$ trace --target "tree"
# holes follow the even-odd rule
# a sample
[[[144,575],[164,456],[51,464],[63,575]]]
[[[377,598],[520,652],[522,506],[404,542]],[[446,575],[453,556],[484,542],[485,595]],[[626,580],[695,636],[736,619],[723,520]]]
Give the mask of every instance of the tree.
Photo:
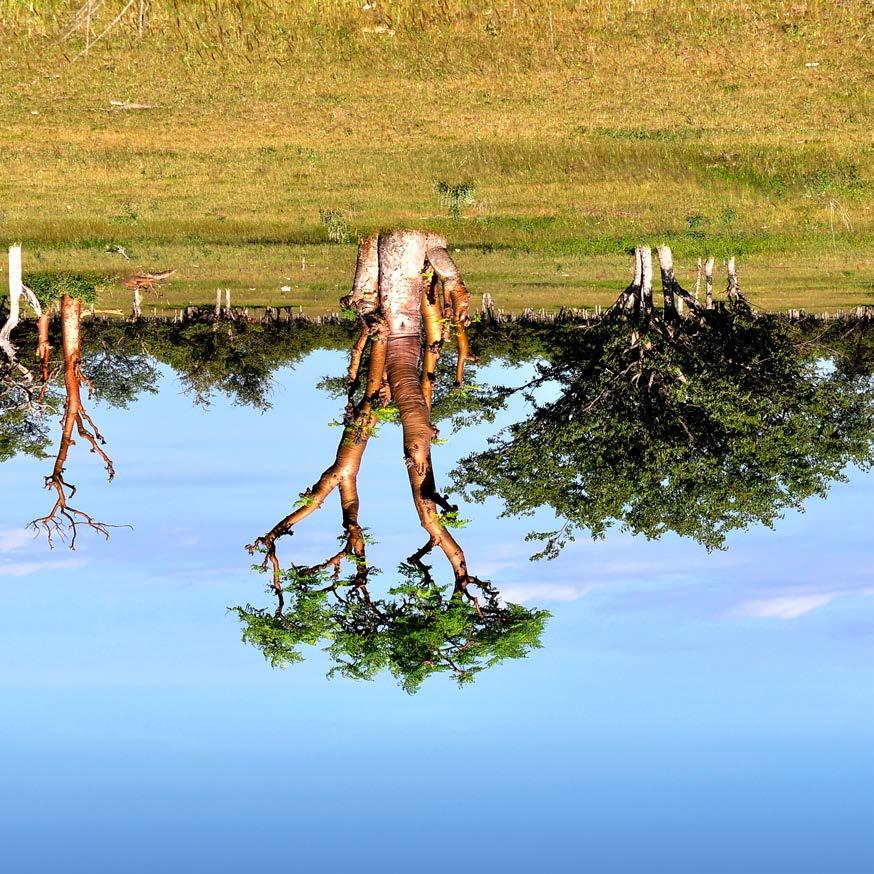
[[[51,474],[45,478],[45,487],[54,492],[55,500],[49,513],[32,521],[29,526],[38,532],[44,532],[51,546],[56,535],[69,540],[69,547],[74,550],[79,527],[83,525],[108,537],[110,526],[96,520],[86,512],[71,505],[68,500],[76,494],[76,489],[64,476],[70,447],[75,445],[74,430],[104,462],[110,481],[114,475],[113,462],[102,448],[105,441],[82,401],[82,385],[88,387],[90,396],[91,384],[82,369],[81,342],[82,302],[92,303],[103,278],[79,274],[37,274],[30,277],[28,283],[36,295],[45,313],[53,303],[60,305],[64,370],[65,400],[60,443]],[[44,374],[48,369],[48,351],[43,349],[44,329],[40,326],[38,355],[45,364]]]
[[[603,319],[588,327],[569,325],[555,332],[550,357],[526,385],[495,391],[497,401],[518,393],[528,399],[529,415],[490,440],[488,449],[464,459],[453,475],[456,486],[476,501],[495,494],[503,501],[505,514],[531,514],[540,507],[550,507],[560,519],[559,529],[529,535],[544,544],[539,556],[553,557],[580,530],[599,537],[612,525],[655,539],[670,530],[699,541],[708,548],[722,547],[727,532],[759,522],[769,525],[787,508],[799,508],[810,495],[823,495],[849,462],[871,464],[873,427],[871,382],[837,370],[826,372],[800,344],[797,332],[779,316],[752,312],[731,270],[728,301],[710,309],[702,307],[675,280],[669,251],[660,250],[664,306],[659,312],[652,303],[650,250],[639,249],[635,279]],[[688,313],[681,316],[677,302],[682,300]]]
[[[437,435],[431,416],[440,352],[451,327],[457,339],[454,381],[460,384],[471,355],[466,331],[470,298],[442,238],[416,231],[395,231],[369,237],[360,244],[353,289],[340,303],[356,312],[360,331],[353,344],[346,376],[346,404],[342,434],[333,462],[301,497],[291,512],[246,547],[250,553],[264,553],[261,569],[270,568],[278,607],[274,614],[254,608],[234,608],[246,625],[243,639],[258,645],[274,665],[299,661],[298,644],[327,640],[338,672],[366,680],[386,668],[413,692],[430,672],[450,670],[463,683],[484,667],[508,657],[521,657],[538,641],[547,614],[500,603],[496,589],[469,573],[465,554],[450,530],[458,510],[437,491],[430,446]],[[401,423],[405,461],[415,510],[429,540],[401,566],[406,582],[390,590],[391,599],[374,600],[369,594],[365,534],[360,524],[357,479],[366,446],[393,400]],[[340,550],[315,568],[283,570],[276,551],[278,539],[292,535],[296,526],[319,508],[333,491],[339,489],[343,531]],[[422,559],[437,547],[452,566],[454,581],[449,597],[433,580]],[[357,568],[351,579],[339,585],[340,566],[346,560]],[[327,586],[322,574],[331,566],[335,572]]]

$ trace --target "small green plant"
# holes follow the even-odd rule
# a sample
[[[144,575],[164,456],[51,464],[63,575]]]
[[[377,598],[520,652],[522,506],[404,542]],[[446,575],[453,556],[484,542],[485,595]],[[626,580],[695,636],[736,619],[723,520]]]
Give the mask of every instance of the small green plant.
[[[397,423],[400,419],[399,409],[393,403],[386,406],[376,408],[373,412],[375,417],[379,423]]]
[[[307,507],[313,503],[314,499],[313,495],[308,492],[304,492],[299,495],[293,506],[296,509]]]
[[[455,528],[461,529],[466,527],[471,520],[460,517],[457,510],[445,510],[437,513],[437,519],[442,527]]]
[[[327,229],[329,241],[340,243],[344,243],[348,242],[351,236],[347,220],[344,215],[340,210],[332,209],[322,209],[320,212],[320,218],[322,223]]]
[[[440,181],[435,184],[435,189],[447,210],[450,217],[456,218],[460,217],[464,206],[471,206],[474,202],[475,186],[471,183],[450,184],[444,181]]]

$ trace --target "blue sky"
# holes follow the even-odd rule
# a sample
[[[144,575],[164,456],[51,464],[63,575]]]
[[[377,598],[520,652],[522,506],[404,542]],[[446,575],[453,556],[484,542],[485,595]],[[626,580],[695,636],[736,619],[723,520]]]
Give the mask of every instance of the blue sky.
[[[601,542],[577,541],[554,562],[529,563],[524,534],[541,520],[496,519],[497,503],[463,508],[472,523],[461,532],[471,569],[501,586],[507,596],[553,612],[541,649],[524,661],[497,667],[465,690],[433,677],[415,697],[406,696],[388,677],[369,684],[326,679],[323,654],[287,671],[272,671],[256,650],[243,645],[227,605],[268,600],[242,546],[272,525],[331,460],[340,432],[327,426],[338,404],[312,388],[319,377],[342,366],[343,355],[323,352],[279,376],[273,409],[263,415],[217,399],[209,410],[194,408],[168,373],[160,396],[145,396],[129,411],[94,408],[119,473],[109,485],[96,458],[75,446],[67,468],[81,506],[103,521],[126,523],[108,542],[85,533],[75,554],[32,539],[21,526],[48,509],[49,494],[40,489],[47,462],[20,459],[0,468],[0,683],[3,693],[0,867],[12,871],[228,871],[272,864],[284,869],[580,871],[869,871],[874,863],[874,757],[874,561],[869,541],[874,479],[860,472],[776,526],[732,535],[727,551],[714,554],[670,536],[654,544],[616,532]],[[411,508],[398,431],[388,426],[368,448],[360,482],[363,521],[377,538],[370,560],[388,570],[424,540]],[[331,501],[280,547],[280,557],[302,563],[326,556],[340,530],[337,501]],[[484,437],[470,431],[435,449],[439,477]]]

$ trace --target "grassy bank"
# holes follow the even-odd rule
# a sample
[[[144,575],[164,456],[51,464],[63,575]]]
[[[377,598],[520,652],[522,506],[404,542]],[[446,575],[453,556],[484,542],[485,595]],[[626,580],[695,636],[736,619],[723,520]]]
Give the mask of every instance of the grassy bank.
[[[375,227],[400,224],[440,229],[448,235],[474,292],[486,292],[506,308],[606,304],[627,278],[627,248],[639,241],[671,243],[687,283],[698,255],[740,254],[741,277],[756,304],[771,308],[831,309],[874,302],[874,155],[870,90],[872,18],[866,3],[700,3],[442,2],[301,2],[277,11],[260,2],[161,2],[137,4],[98,40],[125,3],[99,3],[89,29],[70,2],[0,2],[0,33],[9,49],[0,72],[0,236],[25,242],[26,264],[38,269],[178,269],[161,302],[169,306],[210,301],[217,286],[230,287],[240,304],[296,303],[309,313],[330,309],[349,280],[356,236]],[[131,264],[104,250],[115,244],[129,248]],[[127,308],[127,295],[115,291],[106,306]]]

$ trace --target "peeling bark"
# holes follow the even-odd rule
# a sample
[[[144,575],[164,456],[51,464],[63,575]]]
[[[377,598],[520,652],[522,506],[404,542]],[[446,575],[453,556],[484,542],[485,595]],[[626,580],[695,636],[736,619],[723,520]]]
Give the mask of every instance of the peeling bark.
[[[349,294],[342,298],[340,302],[342,306],[353,309],[365,324],[369,324],[371,316],[379,309],[379,294],[378,290],[379,274],[378,245],[379,235],[373,234],[360,241],[355,272],[352,289]]]
[[[423,394],[429,411],[432,406],[434,384],[436,380],[436,372],[443,341],[443,306],[440,297],[437,293],[437,275],[433,274],[427,288],[422,296],[421,311],[424,333],[421,375],[420,381]]]
[[[658,251],[662,284],[665,301],[665,316],[669,321],[683,314],[683,305],[689,305],[690,314],[701,316],[702,308],[692,295],[682,287],[677,279],[674,271],[672,253],[669,246],[659,246]]]
[[[460,383],[466,361],[477,360],[471,355],[466,330],[469,320],[470,296],[440,236],[409,230],[398,230],[369,236],[360,242],[352,290],[340,302],[356,312],[362,327],[351,351],[347,373],[348,395],[346,424],[334,462],[303,496],[305,502],[246,548],[265,551],[264,567],[272,563],[274,589],[282,602],[281,572],[275,549],[276,539],[292,533],[295,526],[321,506],[335,487],[340,491],[346,546],[319,567],[338,566],[344,557],[354,557],[360,568],[363,562],[364,543],[358,521],[359,506],[357,477],[367,442],[376,424],[375,408],[395,400],[402,425],[404,453],[414,505],[429,539],[421,554],[439,545],[453,568],[458,589],[465,592],[470,581],[463,551],[443,524],[438,510],[458,510],[437,492],[431,457],[431,443],[437,433],[430,418],[434,384],[447,316],[456,330],[458,349],[455,380]],[[355,405],[361,363],[369,342],[368,381],[361,403]]]
[[[421,343],[419,332],[421,316],[421,258],[424,254],[425,235],[414,231],[392,233],[380,239],[380,301],[388,327],[387,374],[393,397],[399,410],[403,434],[404,455],[414,503],[420,522],[429,535],[429,544],[440,547],[451,564],[457,582],[469,579],[464,552],[440,520],[437,507],[447,510],[456,510],[437,492],[430,449],[435,430],[430,420],[430,410],[422,389],[418,368]],[[432,263],[438,276],[443,269],[459,296],[457,313],[462,320],[467,316],[465,305],[469,306],[469,293],[458,289],[459,283],[446,268],[441,253],[434,253],[440,269]]]
[[[745,296],[741,290],[738,282],[735,259],[732,255],[727,262],[727,296],[730,302],[734,304],[742,303],[745,304],[746,300]]]

